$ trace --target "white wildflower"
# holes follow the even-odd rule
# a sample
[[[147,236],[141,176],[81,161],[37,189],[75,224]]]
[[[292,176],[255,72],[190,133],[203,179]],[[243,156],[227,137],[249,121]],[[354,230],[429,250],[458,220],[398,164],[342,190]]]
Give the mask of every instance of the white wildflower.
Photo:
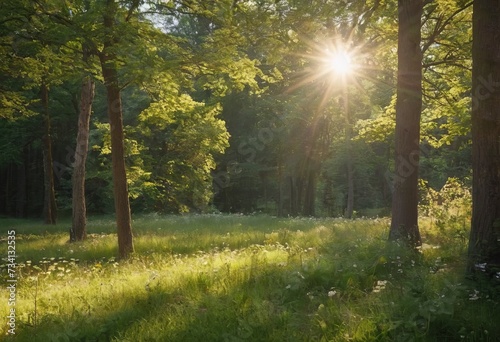
[[[479,291],[478,290],[474,290],[474,292],[469,295],[469,300],[474,301],[478,300],[479,299],[480,299],[479,295]]]
[[[488,263],[478,263],[480,264],[475,264],[475,267],[483,271],[485,271],[487,264]]]

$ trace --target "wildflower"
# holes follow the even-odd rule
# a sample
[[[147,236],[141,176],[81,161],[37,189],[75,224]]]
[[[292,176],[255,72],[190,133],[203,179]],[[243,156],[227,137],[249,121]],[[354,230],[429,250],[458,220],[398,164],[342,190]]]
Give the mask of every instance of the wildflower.
[[[328,292],[328,297],[332,297],[336,295],[337,292],[334,290],[332,290]]]
[[[487,263],[481,263],[479,264],[475,264],[475,267],[479,269],[484,272],[486,269]]]
[[[473,293],[469,295],[469,300],[474,301],[475,301],[481,298],[479,296],[479,292],[480,291],[476,290],[475,289]]]
[[[291,288],[291,285],[289,284],[284,288],[289,289]]]
[[[387,280],[378,280],[375,287],[373,288],[373,292],[376,293],[380,292],[386,288]]]

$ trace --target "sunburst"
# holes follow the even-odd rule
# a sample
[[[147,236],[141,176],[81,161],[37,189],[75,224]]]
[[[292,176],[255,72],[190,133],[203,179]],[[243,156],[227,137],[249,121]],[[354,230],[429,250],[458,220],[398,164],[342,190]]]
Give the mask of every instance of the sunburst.
[[[332,55],[327,55],[325,62],[325,68],[330,69],[334,74],[344,78],[350,74],[354,71],[355,66],[351,57],[346,50],[338,50],[331,54]]]
[[[368,64],[362,62],[366,59],[363,45],[355,46],[351,41],[345,42],[338,40],[328,42],[330,43],[307,42],[309,53],[299,55],[307,61],[308,66],[298,77],[287,91],[292,92],[300,88],[307,87],[313,87],[312,92],[317,94],[320,93],[321,98],[318,104],[318,109],[322,109],[331,98],[346,91],[347,87],[354,87],[361,89],[360,79],[367,78]]]

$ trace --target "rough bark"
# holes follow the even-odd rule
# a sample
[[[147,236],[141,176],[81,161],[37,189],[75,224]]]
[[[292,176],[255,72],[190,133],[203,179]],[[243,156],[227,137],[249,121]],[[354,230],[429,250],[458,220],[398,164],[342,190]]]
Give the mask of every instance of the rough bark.
[[[468,253],[469,258],[468,271],[472,272],[476,269],[476,265],[480,263],[490,266],[500,266],[500,34],[500,0],[483,0],[473,2],[473,43],[472,54],[473,58],[472,81],[472,129],[473,185],[472,198],[473,202],[472,219]]]
[[[50,116],[48,100],[49,98],[47,84],[42,83],[40,94],[41,102],[44,114],[44,126],[45,130],[43,140],[43,154],[44,176],[44,220],[46,224],[56,224],[57,218],[57,209],[55,197],[54,172],[53,167],[52,145]]]
[[[395,140],[395,164],[394,187],[392,202],[392,218],[390,230],[390,240],[402,240],[412,246],[417,246],[421,244],[421,239],[418,226],[418,180],[420,129],[420,120],[422,104],[422,55],[420,47],[421,37],[421,18],[423,10],[423,0],[399,0],[398,7],[399,30],[398,35],[398,67]]]
[[[83,241],[86,237],[86,210],[85,187],[85,177],[86,167],[85,167],[88,150],[89,129],[93,98],[94,98],[94,83],[91,77],[86,77],[83,81],[81,91],[80,106],[79,111],[77,141],[74,158],[74,163],[72,183],[73,187],[72,192],[72,230],[70,233],[70,241]]]
[[[127,258],[134,251],[131,221],[131,216],[125,163],[124,146],[124,135],[122,105],[119,85],[118,74],[116,67],[117,58],[113,51],[116,45],[117,40],[114,25],[117,8],[118,5],[112,0],[108,0],[106,9],[103,18],[104,27],[107,29],[107,36],[104,43],[103,50],[99,55],[107,96],[107,100],[108,114],[110,123],[111,135],[113,185],[118,241],[119,254],[120,258]]]

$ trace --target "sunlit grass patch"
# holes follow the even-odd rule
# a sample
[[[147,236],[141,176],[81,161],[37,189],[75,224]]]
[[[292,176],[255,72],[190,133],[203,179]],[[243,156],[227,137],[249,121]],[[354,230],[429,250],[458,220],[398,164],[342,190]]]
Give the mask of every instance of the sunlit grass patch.
[[[499,328],[490,321],[500,316],[492,311],[498,304],[498,290],[488,282],[468,284],[463,277],[463,254],[435,238],[430,246],[419,252],[409,251],[400,244],[387,242],[389,221],[385,219],[366,220],[273,218],[262,216],[214,215],[171,216],[147,215],[134,218],[135,252],[128,261],[116,260],[116,238],[111,217],[89,218],[89,240],[70,244],[65,226],[57,226],[52,233],[37,234],[27,227],[18,236],[19,276],[16,341],[84,340],[89,341],[202,341],[246,340],[257,341],[329,341],[458,340],[481,341],[500,333]],[[0,303],[0,312],[8,312],[6,301]],[[0,290],[3,296],[7,293],[5,287]]]

